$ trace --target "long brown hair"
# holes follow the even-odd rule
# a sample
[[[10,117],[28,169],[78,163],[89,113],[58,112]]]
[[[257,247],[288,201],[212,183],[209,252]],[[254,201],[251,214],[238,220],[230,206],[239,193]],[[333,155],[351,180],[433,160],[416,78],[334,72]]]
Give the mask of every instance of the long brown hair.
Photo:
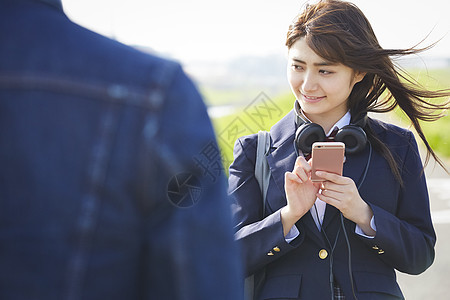
[[[427,141],[419,121],[433,121],[438,119],[442,116],[441,111],[448,109],[448,101],[438,104],[426,100],[431,99],[450,96],[450,90],[431,91],[423,88],[403,71],[393,63],[391,57],[401,56],[418,53],[430,48],[434,45],[419,49],[415,47],[407,49],[382,49],[369,22],[360,9],[353,4],[348,2],[335,0],[322,0],[313,5],[307,5],[302,13],[298,15],[290,26],[287,35],[286,46],[289,48],[299,39],[304,37],[309,47],[321,57],[331,62],[340,63],[358,71],[367,73],[364,79],[355,85],[347,103],[353,120],[357,119],[368,112],[388,112],[399,106],[408,117],[427,149],[427,153],[425,165],[429,162],[430,155],[448,172],[443,163],[437,156]],[[386,158],[396,178],[402,182],[398,166],[389,149],[380,141],[367,124],[364,128],[372,145]],[[380,98],[386,90],[390,91],[385,99]]]

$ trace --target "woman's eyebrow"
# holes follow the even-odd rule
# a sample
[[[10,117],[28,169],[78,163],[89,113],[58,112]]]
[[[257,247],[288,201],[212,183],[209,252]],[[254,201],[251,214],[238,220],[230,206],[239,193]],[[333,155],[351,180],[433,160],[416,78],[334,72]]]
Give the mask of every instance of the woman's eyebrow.
[[[312,64],[315,66],[335,66],[339,64],[327,61],[321,61],[323,62],[317,62]],[[293,61],[303,64],[307,64],[306,62],[298,58],[292,58]]]

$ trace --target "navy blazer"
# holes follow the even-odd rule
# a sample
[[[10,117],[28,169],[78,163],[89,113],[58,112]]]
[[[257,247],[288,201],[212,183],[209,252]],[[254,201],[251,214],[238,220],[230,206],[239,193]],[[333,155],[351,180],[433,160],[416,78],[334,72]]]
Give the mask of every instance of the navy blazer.
[[[352,287],[349,272],[353,275],[354,288],[358,299],[402,299],[403,295],[397,283],[394,269],[411,274],[419,274],[428,268],[434,260],[434,247],[436,238],[431,219],[427,189],[417,145],[413,135],[410,131],[369,118],[369,124],[375,133],[389,148],[399,163],[403,186],[395,179],[386,160],[377,152],[373,150],[367,175],[359,191],[361,196],[373,210],[377,232],[373,239],[363,237],[355,233],[355,223],[345,219],[344,223],[351,247],[351,266],[349,266],[349,252],[341,226],[340,212],[334,207],[327,205],[322,227],[330,242],[326,241],[309,212],[296,223],[300,235],[289,244],[285,240],[279,211],[286,203],[284,188],[284,173],[292,170],[296,159],[293,143],[295,131],[294,112],[292,111],[271,128],[271,149],[267,159],[271,170],[264,217],[262,215],[262,201],[260,189],[254,175],[257,135],[244,136],[236,141],[234,152],[235,159],[230,167],[229,192],[233,199],[233,209],[236,225],[235,237],[242,245],[247,275],[265,269],[265,280],[257,299],[330,299],[330,259],[333,259],[333,273],[348,298],[352,298]],[[351,177],[357,185],[362,177],[369,155],[369,143],[362,153],[347,156],[344,166],[344,176]],[[324,249],[329,254],[325,257],[319,257],[319,252]],[[330,245],[336,243],[332,256]]]

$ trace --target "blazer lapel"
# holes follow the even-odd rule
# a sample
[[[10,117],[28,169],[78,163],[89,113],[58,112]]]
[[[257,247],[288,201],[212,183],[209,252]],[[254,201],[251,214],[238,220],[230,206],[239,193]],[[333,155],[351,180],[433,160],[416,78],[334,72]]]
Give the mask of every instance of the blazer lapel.
[[[271,128],[270,132],[271,140],[271,150],[267,158],[268,163],[271,171],[271,175],[283,197],[276,197],[276,199],[267,199],[272,208],[278,208],[283,206],[286,204],[286,200],[284,190],[284,174],[288,171],[292,171],[297,157],[293,147],[295,131],[294,112],[292,111]],[[279,203],[274,203],[273,201],[277,201]]]

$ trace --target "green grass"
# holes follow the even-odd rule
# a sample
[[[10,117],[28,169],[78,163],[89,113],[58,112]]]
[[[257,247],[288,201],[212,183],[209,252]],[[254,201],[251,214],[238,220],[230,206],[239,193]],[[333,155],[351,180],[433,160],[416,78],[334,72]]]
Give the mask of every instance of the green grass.
[[[222,105],[226,105],[235,104],[240,102],[244,99],[252,99],[258,95],[259,91],[257,88],[248,87],[244,87],[237,89],[232,89],[222,88],[220,89],[216,88],[200,87],[201,94],[203,95],[205,102],[209,105],[216,105],[214,106]]]
[[[238,110],[235,114],[229,115],[225,117],[217,118],[212,120],[218,140],[219,146],[221,149],[226,170],[233,159],[233,149],[235,141],[239,137],[256,133],[260,130],[268,130],[286,114],[292,109],[295,99],[290,92],[288,92],[273,99],[264,94],[260,94],[256,99],[264,99],[266,103],[270,104],[268,110],[261,111],[261,118],[254,114],[254,106],[251,104]]]
[[[260,130],[268,130],[286,114],[292,109],[295,99],[289,90],[284,93],[276,96],[272,98],[273,95],[257,94],[254,95],[255,100],[250,104],[241,108],[235,113],[226,117],[216,118],[212,120],[218,139],[219,147],[221,148],[226,170],[233,159],[232,151],[237,138],[246,135],[256,133]],[[446,159],[450,158],[450,117],[448,115],[434,122],[421,122],[422,126],[428,141],[432,147],[442,158]],[[422,85],[429,89],[441,89],[450,88],[450,69],[424,71],[422,70],[410,70],[409,74]],[[390,118],[403,127],[409,127],[410,123],[399,109],[391,114]],[[222,99],[232,95],[235,96],[237,92],[233,91],[226,91]],[[255,107],[262,107],[259,119],[257,113],[255,116]],[[268,108],[260,103],[265,103],[269,103]],[[220,94],[215,90],[215,96]]]
[[[447,112],[444,113],[447,115],[434,122],[420,122],[422,128],[431,147],[442,157],[446,159],[450,159],[450,117]],[[414,79],[426,88],[431,90],[448,89],[450,88],[450,68],[445,69],[441,69],[426,71],[428,70],[410,70],[409,72]],[[402,111],[396,109],[395,114],[403,126],[409,126],[410,122]],[[436,101],[442,101],[446,99],[439,99]]]

